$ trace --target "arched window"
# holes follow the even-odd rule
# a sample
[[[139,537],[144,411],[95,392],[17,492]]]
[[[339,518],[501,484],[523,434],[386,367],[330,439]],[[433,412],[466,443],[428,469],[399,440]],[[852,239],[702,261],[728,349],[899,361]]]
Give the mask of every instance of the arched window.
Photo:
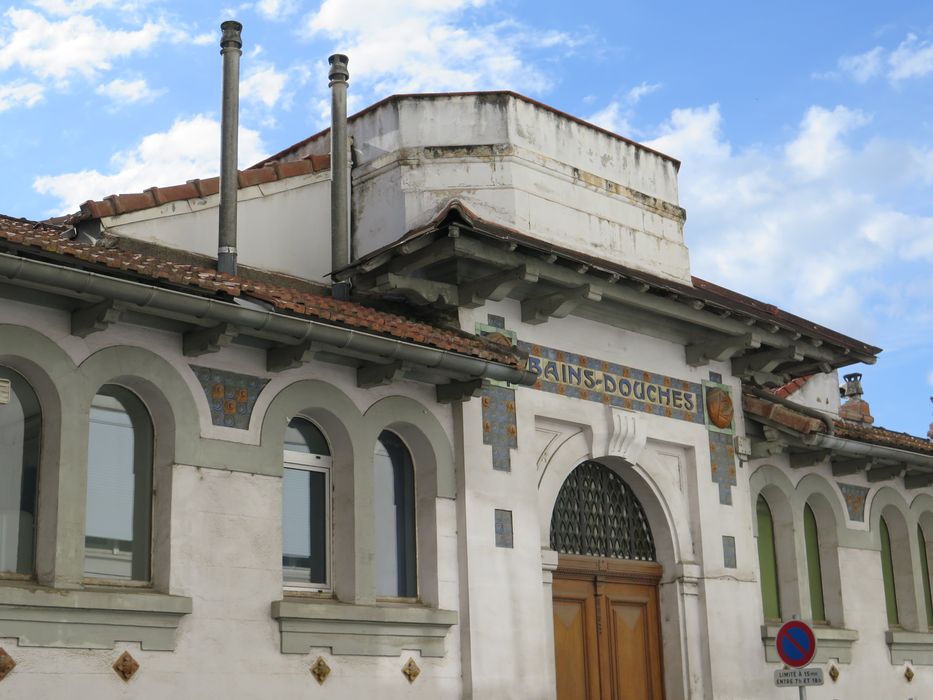
[[[890,533],[885,519],[882,515],[880,523],[881,557],[885,601],[888,624],[894,626],[899,624],[899,618],[893,558]]]
[[[293,418],[286,429],[284,444],[283,505],[282,511],[283,525],[283,580],[287,586],[319,590],[330,589],[330,473],[332,462],[330,449],[322,432],[310,422],[302,418]]]
[[[590,556],[650,561],[657,559],[652,535],[644,509],[633,492],[621,477],[609,468],[597,462],[584,462],[575,468],[566,479],[557,497],[551,521],[550,545],[553,550],[563,553]]]
[[[759,495],[756,508],[758,537],[758,551],[760,575],[760,581],[764,614],[765,620],[781,620],[781,611],[778,581],[778,571],[773,520],[771,510],[767,502],[763,496]]]
[[[804,529],[809,589],[811,604],[812,618],[814,622],[825,623],[826,617],[819,534],[816,518],[810,504],[806,504],[804,510]]]
[[[376,562],[376,592],[379,597],[417,597],[414,473],[410,452],[400,438],[392,432],[384,431],[379,435],[374,454],[374,505]]]
[[[918,524],[917,529],[922,581],[922,587],[925,606],[926,618],[927,627],[933,628],[933,596],[931,596],[931,587],[929,567],[929,561],[927,545],[922,526]]]
[[[0,573],[33,574],[34,569],[38,472],[41,429],[41,413],[37,397],[26,381],[19,374],[0,366]]]
[[[104,385],[93,399],[90,410],[88,450],[84,575],[91,579],[115,579],[145,581],[150,579],[153,443],[152,421],[142,401],[128,389],[114,385]]]

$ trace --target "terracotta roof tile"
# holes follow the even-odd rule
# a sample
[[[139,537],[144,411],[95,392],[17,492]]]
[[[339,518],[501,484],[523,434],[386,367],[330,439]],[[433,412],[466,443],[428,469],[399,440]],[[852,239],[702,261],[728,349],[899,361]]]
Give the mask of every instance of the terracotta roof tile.
[[[66,219],[69,223],[117,215],[146,209],[177,201],[211,196],[219,193],[219,177],[191,180],[183,184],[164,187],[151,187],[142,192],[110,195],[101,200],[89,200],[81,205],[80,211]],[[247,187],[326,170],[330,167],[330,155],[313,155],[299,160],[239,171],[238,178],[239,189]]]
[[[93,267],[100,273],[130,272],[150,282],[162,281],[178,287],[186,287],[193,293],[225,294],[234,297],[244,295],[269,303],[277,310],[337,325],[390,336],[398,339],[480,358],[515,367],[524,367],[524,359],[510,349],[482,338],[453,329],[441,328],[397,314],[378,310],[356,302],[346,301],[286,286],[222,274],[212,269],[171,261],[103,245],[94,246],[68,239],[69,227],[18,219],[0,215],[0,241],[21,251],[40,251]]]
[[[834,423],[834,430],[836,436],[857,441],[929,454],[933,454],[933,441],[905,433],[893,431],[884,428],[857,424],[847,421],[839,420]]]
[[[784,385],[780,387],[773,389],[771,393],[780,398],[786,398],[802,388],[814,375],[807,375],[793,379]]]

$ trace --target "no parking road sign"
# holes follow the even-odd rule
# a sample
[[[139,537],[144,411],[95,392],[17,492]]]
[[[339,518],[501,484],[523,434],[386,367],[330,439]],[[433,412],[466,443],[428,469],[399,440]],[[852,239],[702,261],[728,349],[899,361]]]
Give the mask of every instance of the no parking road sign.
[[[809,625],[799,620],[792,620],[783,624],[776,635],[776,649],[781,660],[788,666],[795,669],[807,666],[813,659],[816,649],[816,640],[813,632]]]

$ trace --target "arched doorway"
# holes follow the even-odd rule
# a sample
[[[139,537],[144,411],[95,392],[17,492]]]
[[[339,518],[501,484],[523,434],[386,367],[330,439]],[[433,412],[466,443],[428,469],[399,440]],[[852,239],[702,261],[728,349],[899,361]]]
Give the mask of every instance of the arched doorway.
[[[562,485],[552,514],[550,547],[559,553],[558,567],[553,576],[553,604],[557,700],[663,700],[663,690],[658,585],[662,571],[656,560],[654,541],[643,507],[625,481],[609,468],[595,461],[584,462],[574,469]]]

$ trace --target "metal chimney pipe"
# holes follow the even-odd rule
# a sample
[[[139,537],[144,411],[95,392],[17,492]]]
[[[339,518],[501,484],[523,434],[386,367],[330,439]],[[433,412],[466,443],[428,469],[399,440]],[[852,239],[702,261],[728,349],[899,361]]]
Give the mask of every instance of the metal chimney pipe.
[[[335,271],[347,266],[350,261],[349,220],[350,201],[349,148],[347,128],[347,120],[348,56],[341,54],[333,54],[328,59],[330,65],[329,78],[332,98],[331,115],[331,210],[332,270]],[[334,282],[332,289],[333,296],[342,299],[349,299],[349,282]]]
[[[237,275],[237,251],[238,145],[239,67],[242,45],[241,35],[242,24],[235,21],[226,21],[221,24],[222,36],[220,43],[223,61],[221,135],[220,197],[219,218],[218,253],[218,272]]]

